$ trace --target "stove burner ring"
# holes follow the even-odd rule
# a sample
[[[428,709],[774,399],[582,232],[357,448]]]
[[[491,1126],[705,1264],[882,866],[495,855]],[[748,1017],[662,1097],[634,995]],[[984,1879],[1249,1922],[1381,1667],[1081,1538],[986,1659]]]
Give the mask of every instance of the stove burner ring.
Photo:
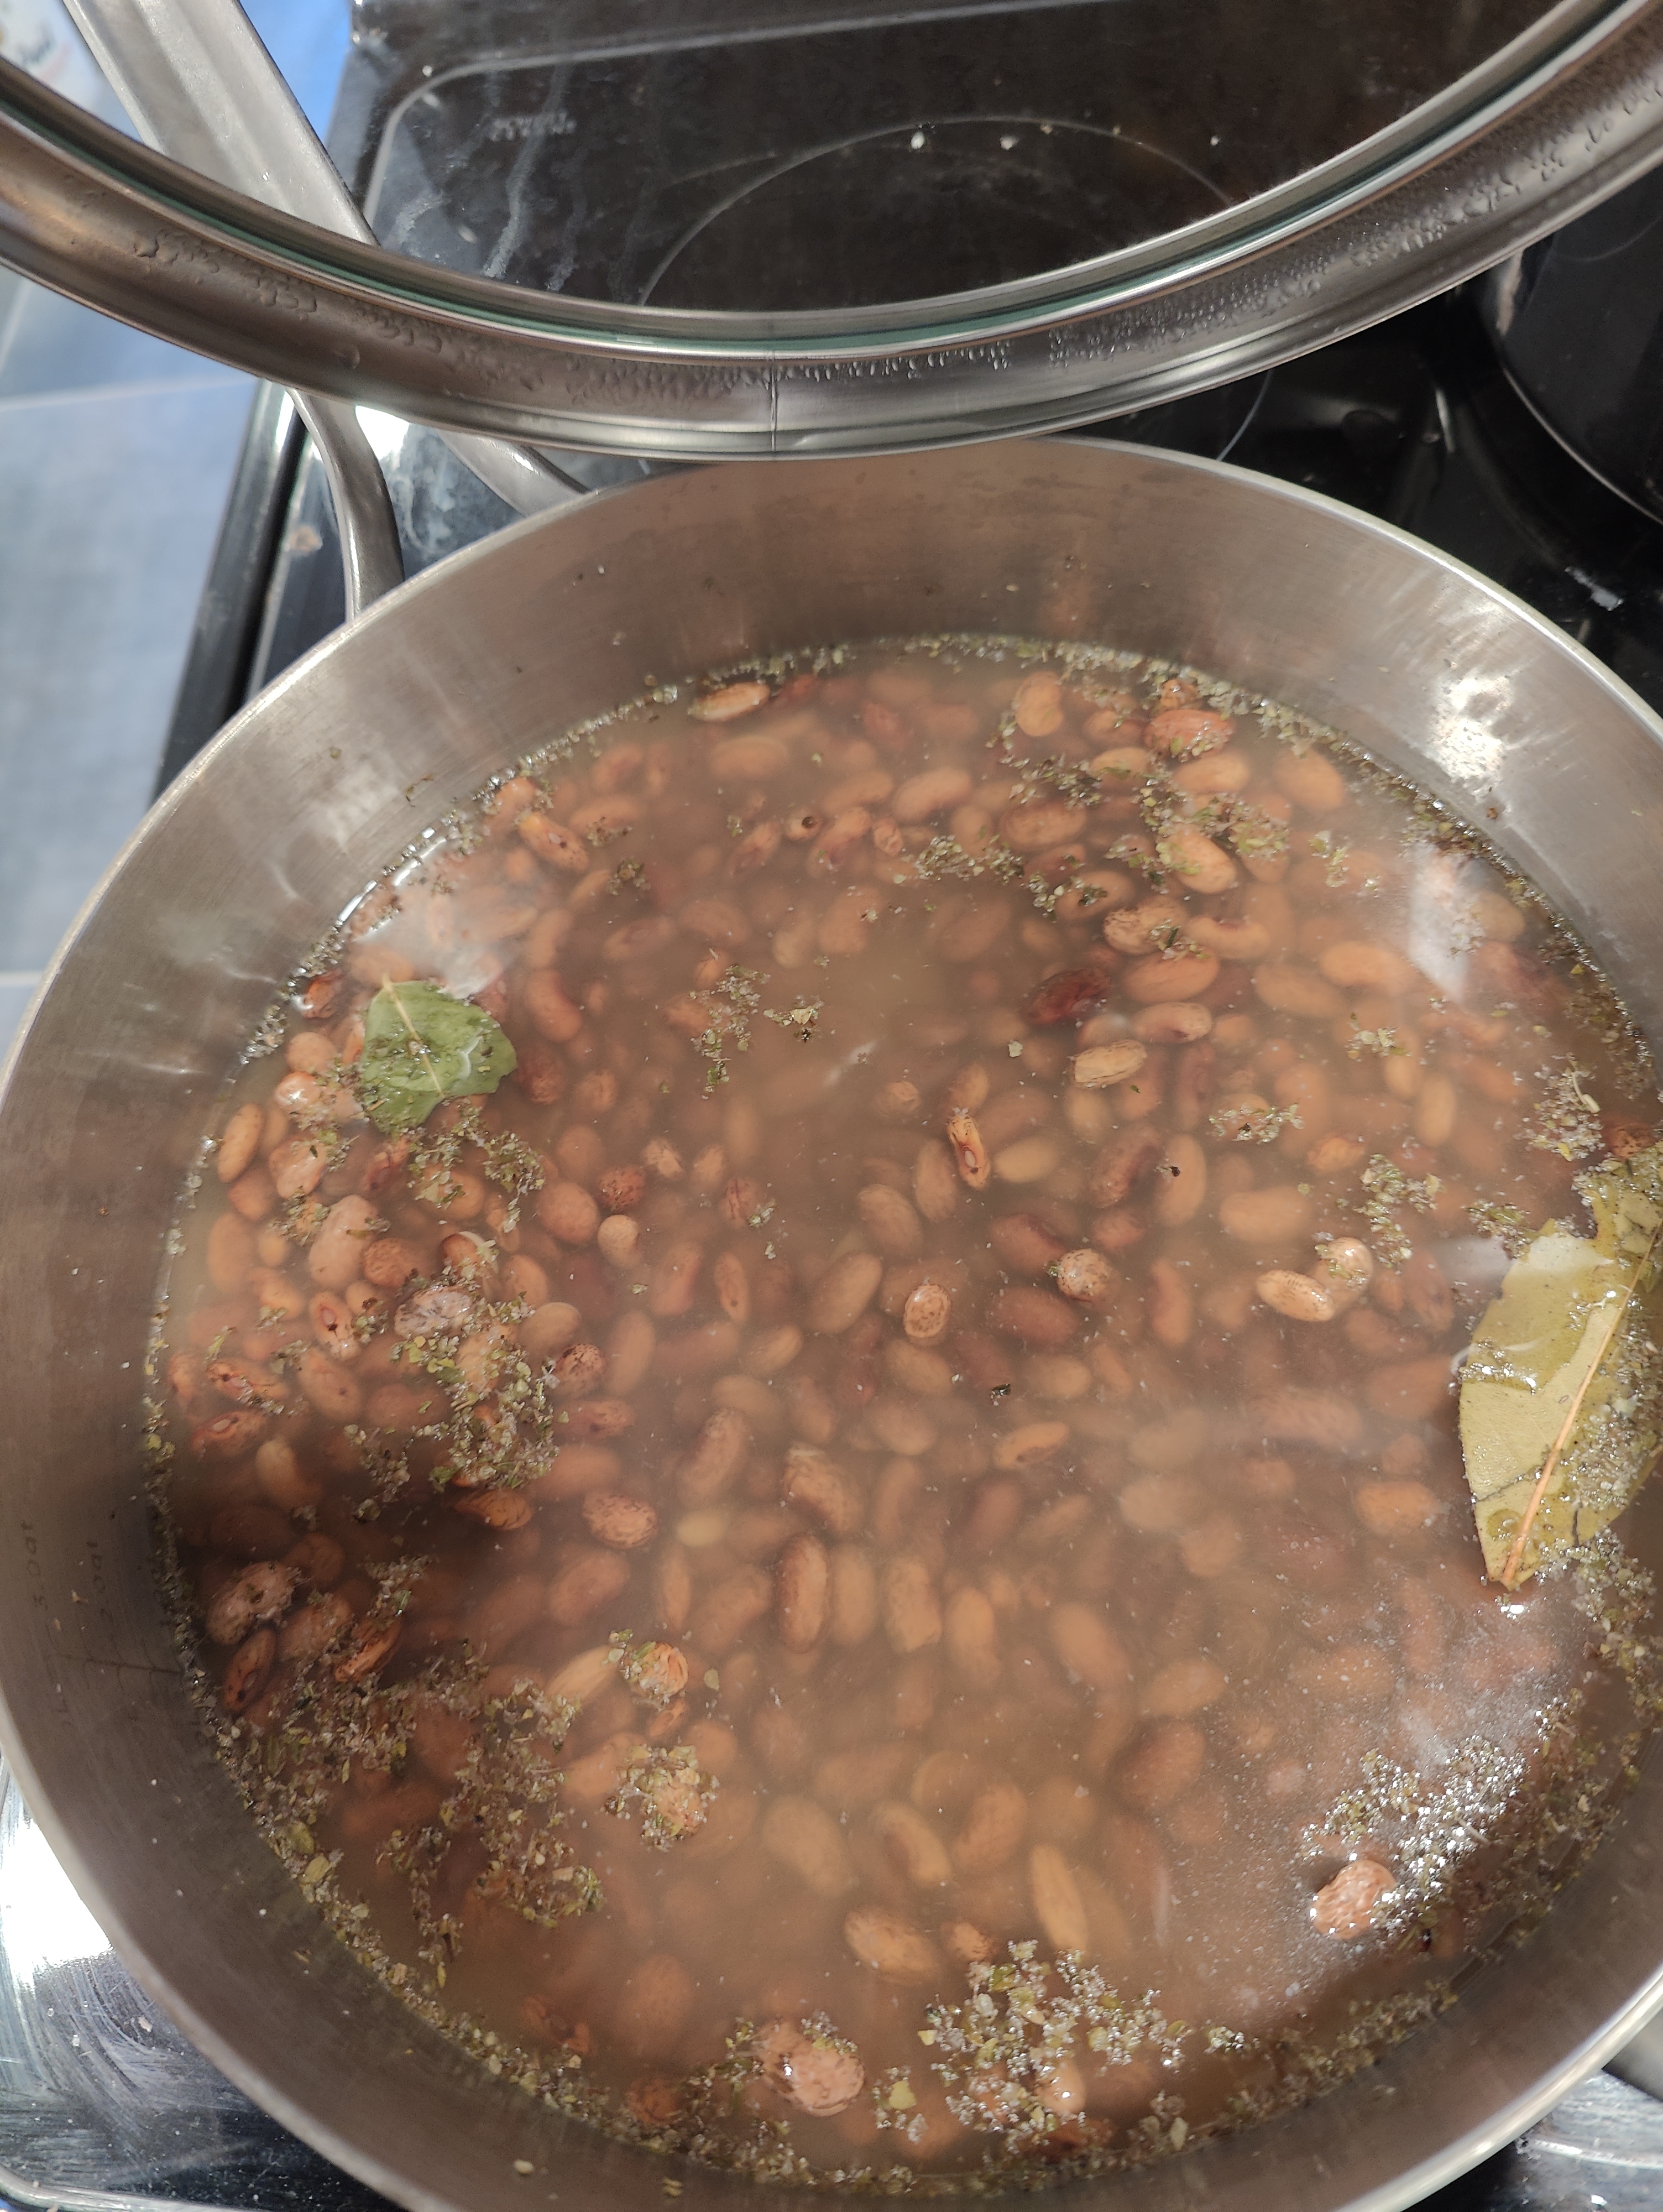
[[[1185,158],[1117,130],[1022,115],[951,117],[852,135],[782,157],[700,216],[662,258],[641,291],[642,304],[708,311],[782,312],[866,306],[971,290],[1064,268],[1211,216],[1229,203],[1220,189]]]

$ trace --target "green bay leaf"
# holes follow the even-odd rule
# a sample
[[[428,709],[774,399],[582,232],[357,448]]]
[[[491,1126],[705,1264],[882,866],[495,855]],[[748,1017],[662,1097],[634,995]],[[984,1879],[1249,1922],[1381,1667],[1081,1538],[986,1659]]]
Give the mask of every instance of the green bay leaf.
[[[434,984],[418,981],[386,982],[370,1002],[365,1012],[365,1042],[356,1072],[360,1098],[369,1118],[385,1134],[400,1134],[421,1125],[440,1100],[492,1093],[518,1064],[514,1048],[501,1028],[483,1008],[453,997]]]

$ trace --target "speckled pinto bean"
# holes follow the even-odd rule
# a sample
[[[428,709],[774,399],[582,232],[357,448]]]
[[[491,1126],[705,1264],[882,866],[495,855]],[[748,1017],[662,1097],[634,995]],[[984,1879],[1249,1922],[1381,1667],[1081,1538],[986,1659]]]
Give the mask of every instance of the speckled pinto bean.
[[[178,1628],[214,1704],[217,1746],[332,1933],[386,1958],[396,1990],[536,2096],[652,2150],[871,2195],[1102,2178],[1352,2069],[1443,1996],[1479,1942],[1547,1905],[1551,1869],[1598,1838],[1650,1710],[1588,1639],[1590,1607],[1624,1654],[1650,1636],[1647,1508],[1619,1519],[1597,1556],[1502,1598],[1484,1577],[1457,1429],[1460,1353],[1521,1242],[1549,1220],[1588,1233],[1582,1176],[1612,1156],[1648,1189],[1658,1080],[1582,953],[1475,845],[1296,717],[1205,674],[1079,643],[948,639],[812,652],[654,683],[653,696],[561,737],[410,848],[324,945],[215,1107],[169,1257],[145,1421],[177,1560]]]
[[[787,1650],[809,1652],[819,1643],[828,1626],[830,1602],[830,1564],[826,1548],[816,1536],[801,1533],[786,1542],[775,1569],[775,1605],[777,1633]]]
[[[928,1938],[897,1915],[879,1906],[866,1906],[849,1913],[844,1923],[845,1942],[857,1960],[886,1981],[907,1985],[928,1984],[939,1971],[938,1955]]]
[[[890,1560],[883,1570],[880,1589],[883,1626],[894,1650],[904,1656],[937,1643],[942,1635],[942,1617],[938,1596],[926,1563],[916,1554],[902,1554]]]
[[[944,1635],[949,1659],[957,1674],[974,1689],[989,1689],[1002,1672],[998,1619],[987,1597],[978,1589],[968,1584],[954,1592],[946,1601],[944,1615]]]
[[[873,1253],[854,1252],[833,1263],[812,1291],[806,1309],[808,1326],[818,1334],[838,1335],[850,1329],[871,1304],[883,1279],[883,1261]]]

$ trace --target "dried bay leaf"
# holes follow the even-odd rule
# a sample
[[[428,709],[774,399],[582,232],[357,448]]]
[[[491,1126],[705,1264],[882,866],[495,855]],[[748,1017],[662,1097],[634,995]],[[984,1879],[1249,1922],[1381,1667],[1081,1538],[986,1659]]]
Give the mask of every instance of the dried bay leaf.
[[[385,982],[365,1010],[365,1044],[355,1072],[360,1099],[371,1121],[386,1134],[398,1134],[418,1127],[441,1100],[490,1093],[518,1066],[516,1051],[501,1027],[484,1009],[452,996],[434,984],[416,981]]]
[[[1593,1218],[1594,1234],[1585,1238],[1551,1222],[1510,1268],[1474,1334],[1460,1380],[1460,1437],[1487,1574],[1510,1588],[1600,1532],[1627,1504],[1663,1449],[1663,1363],[1655,1344],[1663,1314],[1660,1241],[1663,1221],[1663,1146],[1654,1146],[1622,1163],[1609,1161],[1577,1180]]]

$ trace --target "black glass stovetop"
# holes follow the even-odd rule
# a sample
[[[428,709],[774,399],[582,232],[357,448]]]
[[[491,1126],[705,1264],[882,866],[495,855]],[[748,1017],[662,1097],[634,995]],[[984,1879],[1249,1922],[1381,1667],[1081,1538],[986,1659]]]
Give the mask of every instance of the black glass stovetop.
[[[1321,491],[1406,528],[1499,581],[1575,636],[1663,710],[1663,529],[1603,488],[1545,431],[1506,382],[1471,302],[1458,293],[1265,375],[1086,432],[1225,459]],[[364,2212],[381,2201],[310,2151],[225,2082],[133,1984],[76,1900],[0,1767],[0,2212],[9,2205],[102,2212],[189,2204],[257,2212]],[[283,394],[264,388],[257,398],[165,752],[164,784],[254,692],[336,627],[343,614],[337,539],[320,473]],[[1656,2042],[1584,2083],[1520,2142],[1426,2203],[1430,2212],[1663,2212],[1663,2107],[1637,2081],[1663,2088],[1663,2033]],[[331,151],[371,207],[379,231],[438,258],[462,257],[471,207],[433,189],[435,165],[413,160],[410,89],[428,67],[398,42],[400,21],[453,40],[469,12],[359,0],[360,35],[343,86]],[[391,483],[410,574],[514,520],[428,433],[379,415],[365,418]],[[469,91],[451,74],[440,128],[467,136],[458,100],[476,97],[483,143],[513,142],[498,125],[514,103],[477,68]],[[561,465],[593,487],[639,478],[646,465],[562,454]],[[516,220],[537,225],[536,193],[523,198]],[[562,129],[581,131],[583,116],[562,109]]]

